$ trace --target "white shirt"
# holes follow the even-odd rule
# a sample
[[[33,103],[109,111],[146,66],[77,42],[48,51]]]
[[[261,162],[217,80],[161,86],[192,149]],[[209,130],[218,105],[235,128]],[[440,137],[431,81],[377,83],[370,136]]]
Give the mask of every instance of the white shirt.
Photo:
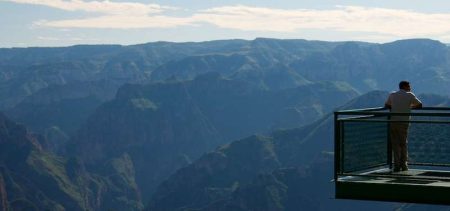
[[[391,93],[385,103],[386,105],[390,105],[391,107],[391,112],[400,113],[410,113],[411,109],[412,106],[416,106],[420,104],[421,104],[421,102],[412,92],[408,92],[402,89],[398,90],[400,91],[393,92]],[[411,116],[394,116],[390,119],[395,120],[409,120]]]

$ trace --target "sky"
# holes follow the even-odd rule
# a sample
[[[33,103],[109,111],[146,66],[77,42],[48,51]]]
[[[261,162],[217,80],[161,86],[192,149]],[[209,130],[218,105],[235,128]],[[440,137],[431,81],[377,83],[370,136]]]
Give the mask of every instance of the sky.
[[[67,46],[81,44],[115,44],[128,45],[159,41],[190,42],[230,39],[245,39],[250,40],[259,37],[286,39],[299,39],[333,41],[360,41],[384,43],[402,39],[427,38],[438,40],[444,43],[450,43],[450,0],[316,0],[312,1],[296,0],[158,0],[151,1],[141,0],[26,0],[0,0],[0,47]]]

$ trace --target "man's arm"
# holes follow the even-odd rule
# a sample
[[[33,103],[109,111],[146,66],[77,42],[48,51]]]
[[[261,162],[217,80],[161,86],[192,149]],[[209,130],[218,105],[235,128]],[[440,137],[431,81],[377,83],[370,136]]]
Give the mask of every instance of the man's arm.
[[[412,93],[411,92],[413,99],[412,97],[411,108],[415,109],[422,108],[422,102]]]
[[[385,108],[390,109],[392,108],[391,98],[391,94],[390,94],[387,99],[384,105]]]

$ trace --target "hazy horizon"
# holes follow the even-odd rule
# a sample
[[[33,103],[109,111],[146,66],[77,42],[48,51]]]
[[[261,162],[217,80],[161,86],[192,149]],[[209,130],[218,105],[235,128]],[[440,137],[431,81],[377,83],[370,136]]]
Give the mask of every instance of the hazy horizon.
[[[244,39],[236,38],[222,39],[210,40],[188,41],[173,41],[163,40],[151,41],[139,43],[122,44],[116,43],[83,43],[67,45],[48,46],[42,45],[44,46],[18,46],[4,47],[0,47],[0,49],[26,48],[60,48],[78,46],[96,46],[94,45],[103,46],[109,46],[107,45],[116,46],[114,45],[121,46],[126,46],[143,45],[153,43],[158,43],[162,42],[171,43],[202,43],[220,41],[236,40],[251,41],[258,39],[262,39],[285,40],[299,40],[323,42],[359,42],[363,43],[382,44],[390,43],[403,40],[433,40],[438,41],[446,45],[450,45],[450,43],[445,43],[439,40],[428,38],[415,38],[401,39],[383,42],[374,42],[355,40],[343,40],[339,41],[319,40],[315,40],[299,38],[288,38],[282,39],[284,38],[264,37],[257,37],[253,39]]]
[[[220,0],[208,2],[195,0],[183,2],[173,1],[116,0],[112,1],[60,0],[0,0],[0,12],[3,16],[1,23],[0,47],[59,47],[86,44],[108,44],[131,45],[158,41],[179,42],[200,42],[204,41],[238,39],[252,40],[259,37],[282,39],[299,39],[329,41],[358,41],[376,43],[383,43],[412,38],[427,38],[450,44],[450,26],[446,24],[450,16],[450,2],[435,1],[408,1],[404,0],[392,2],[385,0],[375,2],[350,0],[338,2],[327,0],[322,0],[311,2],[304,1],[284,0],[275,2],[266,0],[258,1],[254,0],[240,1],[235,0],[225,1]]]

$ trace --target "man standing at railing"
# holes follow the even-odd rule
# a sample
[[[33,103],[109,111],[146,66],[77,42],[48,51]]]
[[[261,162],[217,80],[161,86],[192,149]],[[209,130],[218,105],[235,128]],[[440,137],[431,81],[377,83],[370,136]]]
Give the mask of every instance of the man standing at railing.
[[[406,121],[404,122],[390,122],[390,132],[391,144],[393,153],[394,161],[394,172],[407,171],[408,169],[407,161],[408,157],[407,146],[407,139],[409,124],[410,116],[392,116],[390,120],[397,121]],[[401,81],[399,84],[399,90],[391,93],[385,103],[385,107],[389,108],[391,112],[398,113],[410,113],[411,108],[422,108],[422,103],[411,91],[411,87],[409,81]]]

